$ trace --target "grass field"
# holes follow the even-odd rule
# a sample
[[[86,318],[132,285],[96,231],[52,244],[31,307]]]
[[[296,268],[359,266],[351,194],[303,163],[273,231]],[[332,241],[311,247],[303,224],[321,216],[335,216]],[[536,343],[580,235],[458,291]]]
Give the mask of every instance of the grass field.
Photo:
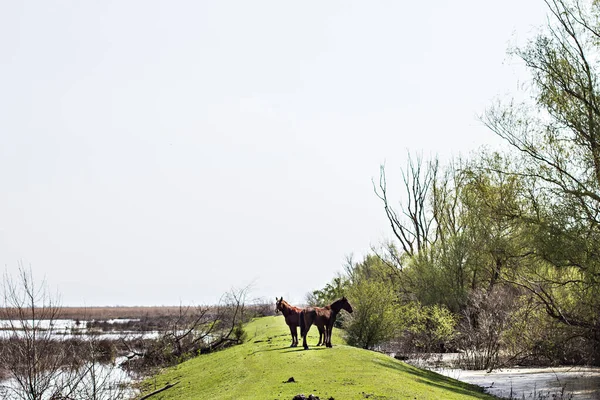
[[[143,383],[145,394],[173,383],[177,385],[151,397],[152,400],[219,399],[282,399],[291,400],[296,394],[314,394],[323,400],[332,398],[336,400],[359,399],[487,399],[494,398],[484,394],[478,388],[431,372],[418,369],[379,353],[359,349],[344,345],[343,340],[334,328],[333,349],[312,347],[307,351],[299,348],[288,348],[291,338],[282,316],[259,318],[247,325],[248,338],[245,343],[229,349],[195,358],[165,371]],[[317,330],[313,327],[309,336],[309,345],[317,343]],[[293,376],[295,383],[285,383]]]

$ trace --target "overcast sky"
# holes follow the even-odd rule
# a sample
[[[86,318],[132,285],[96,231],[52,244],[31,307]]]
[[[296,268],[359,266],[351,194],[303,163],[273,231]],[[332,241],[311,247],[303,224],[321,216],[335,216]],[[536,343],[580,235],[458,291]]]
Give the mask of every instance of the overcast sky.
[[[506,56],[509,45],[524,44],[546,20],[543,0],[385,1],[39,1],[0,1],[0,264],[11,275],[21,261],[60,294],[64,305],[158,305],[215,303],[230,288],[252,285],[251,298],[281,296],[301,304],[307,292],[322,287],[341,270],[346,255],[353,253],[358,258],[390,235],[383,208],[372,190],[371,179],[378,176],[380,164],[386,162],[391,190],[400,198],[400,169],[405,165],[408,151],[445,158],[467,154],[483,145],[498,146],[499,140],[476,119],[497,98],[512,93],[526,77],[522,65]]]

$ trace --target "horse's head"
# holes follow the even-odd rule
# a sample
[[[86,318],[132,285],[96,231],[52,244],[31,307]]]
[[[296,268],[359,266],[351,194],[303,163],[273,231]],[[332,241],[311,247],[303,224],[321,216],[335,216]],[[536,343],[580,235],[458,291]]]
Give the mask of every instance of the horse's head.
[[[345,310],[349,313],[353,313],[353,309],[351,305],[346,298],[347,297],[343,297],[341,300],[341,308]]]
[[[276,307],[275,312],[278,313],[279,311],[283,311],[282,303],[283,299],[283,297],[282,296],[279,300],[276,296]]]

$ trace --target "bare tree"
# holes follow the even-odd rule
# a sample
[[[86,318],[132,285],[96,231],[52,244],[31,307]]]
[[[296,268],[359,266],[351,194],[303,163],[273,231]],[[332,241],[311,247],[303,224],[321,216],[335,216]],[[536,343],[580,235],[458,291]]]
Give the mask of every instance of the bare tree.
[[[76,373],[72,377],[63,391],[63,397],[81,400],[121,400],[130,398],[133,391],[128,384],[131,379],[127,372],[121,367],[117,357],[116,341],[109,339],[102,339],[99,332],[92,330],[87,331],[83,340],[74,340],[74,344],[70,347],[72,360],[71,364]],[[84,320],[93,320],[86,312],[83,317]],[[64,345],[68,346],[67,341],[63,341]]]
[[[200,306],[194,307],[181,305],[178,314],[170,318],[161,329],[157,339],[147,340],[142,337],[131,337],[123,339],[122,343],[129,349],[129,360],[126,364],[132,369],[141,371],[167,365],[172,365],[202,353],[208,353],[230,345],[242,342],[244,338],[244,332],[242,325],[246,320],[246,296],[248,292],[248,287],[238,290],[232,290],[221,298],[217,306]]]
[[[435,239],[432,235],[434,219],[428,203],[430,192],[435,181],[438,169],[438,161],[434,160],[425,164],[420,156],[415,160],[409,155],[408,163],[406,169],[402,171],[402,176],[406,197],[404,202],[400,202],[400,212],[396,211],[391,205],[388,195],[386,174],[384,164],[380,168],[380,175],[378,185],[373,181],[374,190],[379,199],[383,202],[385,211],[395,237],[398,241],[404,254],[412,257],[425,248]],[[403,266],[399,258],[397,258],[398,266]],[[398,251],[392,253],[397,255]]]
[[[31,270],[19,265],[18,276],[15,280],[6,273],[4,277],[3,298],[3,306],[0,310],[0,317],[9,323],[9,337],[5,341],[0,357],[0,364],[8,373],[11,384],[4,387],[14,398],[28,400],[42,400],[61,393],[70,379],[70,373],[68,360],[63,348],[52,339],[52,328],[59,317],[61,309],[55,296],[51,296],[47,290],[45,283],[38,284],[33,278]]]

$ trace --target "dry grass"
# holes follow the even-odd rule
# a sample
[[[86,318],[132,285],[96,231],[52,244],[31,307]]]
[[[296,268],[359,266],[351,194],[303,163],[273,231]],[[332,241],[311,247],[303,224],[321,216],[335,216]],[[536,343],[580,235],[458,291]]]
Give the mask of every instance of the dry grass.
[[[146,317],[165,317],[178,315],[182,309],[178,306],[133,306],[129,307],[119,306],[113,307],[62,307],[57,318],[64,319],[79,319],[86,320],[93,319],[98,320],[119,319],[138,319]],[[17,310],[5,309],[1,315],[5,318],[17,318]]]
[[[97,320],[122,319],[132,319],[153,318],[170,317],[179,315],[186,308],[179,306],[105,306],[101,307],[61,307],[58,318],[64,319]],[[261,315],[273,315],[274,306],[253,305],[246,308],[249,310],[260,311]],[[0,314],[3,318],[10,319],[17,318],[16,310],[7,309]]]
[[[145,317],[165,317],[179,315],[181,308],[178,306],[131,306],[127,307],[121,306],[113,307],[63,307],[61,310],[61,318],[70,319],[94,319],[98,320],[117,319],[137,319]]]

